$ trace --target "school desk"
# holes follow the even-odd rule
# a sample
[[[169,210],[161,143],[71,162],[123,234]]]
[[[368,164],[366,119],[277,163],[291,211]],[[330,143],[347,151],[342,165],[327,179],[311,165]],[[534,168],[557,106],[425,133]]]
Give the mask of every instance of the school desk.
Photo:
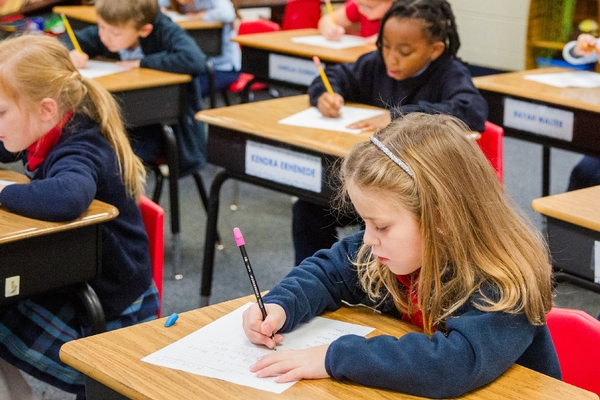
[[[556,281],[568,281],[596,292],[600,294],[600,186],[583,189],[535,199],[532,203],[532,208],[546,217],[546,233],[552,257]]]
[[[169,139],[167,143],[166,158],[171,176],[179,176],[178,155],[175,136],[170,126],[178,123],[179,116],[183,113],[188,85],[191,81],[192,76],[142,68],[138,68],[96,78],[94,79],[115,96],[121,107],[126,125],[130,127],[141,126],[157,123],[163,125],[164,132]],[[169,186],[171,227],[173,246],[173,268],[175,274],[179,274],[181,262],[181,250],[178,179],[169,179]]]
[[[211,292],[216,240],[220,189],[225,180],[232,178],[289,194],[311,202],[325,206],[329,205],[332,195],[330,185],[332,177],[331,168],[335,161],[349,152],[356,142],[368,140],[370,133],[352,134],[334,131],[277,124],[280,120],[310,107],[308,95],[300,95],[207,110],[197,113],[196,118],[209,125],[207,152],[208,162],[223,168],[214,178],[210,190],[207,212],[207,219],[201,287],[201,306],[208,305]],[[283,179],[249,171],[248,166],[256,163],[247,162],[247,158],[264,151],[274,152],[290,159],[308,160],[314,167],[312,178],[314,186],[298,183],[295,179],[303,179],[305,171],[286,174]],[[367,106],[352,104],[356,106],[375,108]]]
[[[366,45],[343,49],[333,49],[292,42],[291,39],[296,37],[318,35],[318,29],[299,29],[256,34],[241,35],[231,39],[241,45],[242,61],[242,72],[254,75],[256,80],[273,82],[296,88],[306,89],[318,74],[312,60],[313,56],[318,56],[324,65],[353,62],[365,53],[376,50],[376,45]],[[243,101],[247,103],[249,83],[242,94]]]
[[[550,192],[550,148],[554,147],[594,156],[600,156],[600,87],[592,88],[560,88],[524,79],[526,75],[573,71],[561,68],[545,68],[530,70],[478,77],[472,80],[489,104],[489,120],[494,123],[503,126],[506,135],[531,142],[543,145],[542,170],[542,196],[547,196]]]
[[[168,328],[164,327],[165,318],[69,342],[61,347],[60,356],[62,361],[87,375],[86,394],[88,400],[157,399],[274,399],[422,399],[418,397],[385,390],[371,388],[350,382],[340,382],[332,379],[302,380],[280,394],[273,393],[147,363],[139,361],[144,357],[176,341],[249,302],[255,302],[254,296],[247,296],[180,314],[176,323]],[[549,377],[519,365],[513,365],[495,381],[462,397],[469,400],[524,399],[532,400],[553,399],[599,399],[595,394]],[[399,337],[407,333],[420,330],[416,326],[382,314],[363,306],[343,306],[338,311],[322,313],[323,317],[377,328],[367,336],[386,334]]]
[[[176,21],[176,24],[183,28],[192,37],[207,56],[217,56],[221,54],[222,48],[222,34],[223,24],[219,22],[206,21],[194,19],[192,20]],[[52,12],[56,14],[64,13],[74,30],[82,29],[88,26],[97,24],[97,15],[94,6],[81,5],[83,6],[56,6],[52,8]]]
[[[87,211],[76,220],[65,222],[48,222],[25,217],[10,212],[0,206],[0,305],[4,305],[56,289],[76,284],[84,284],[98,276],[101,268],[101,224],[118,216],[118,211],[114,206],[94,200]],[[0,179],[26,184],[29,180],[23,175],[13,171],[0,169]],[[93,292],[89,291],[86,284],[84,289],[93,300],[89,303],[93,315],[104,315],[97,297]]]

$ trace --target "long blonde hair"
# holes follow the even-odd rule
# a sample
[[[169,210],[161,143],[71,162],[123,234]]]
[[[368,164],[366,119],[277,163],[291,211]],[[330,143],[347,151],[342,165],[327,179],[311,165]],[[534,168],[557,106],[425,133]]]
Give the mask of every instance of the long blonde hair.
[[[421,267],[415,284],[426,333],[431,333],[432,327],[443,328],[445,321],[474,294],[482,295],[474,306],[483,311],[490,312],[524,313],[533,325],[545,324],[545,315],[552,307],[552,290],[548,251],[540,233],[517,214],[513,205],[507,199],[493,169],[477,145],[465,137],[470,131],[464,123],[451,116],[412,113],[393,122],[375,136],[414,172],[414,180],[372,142],[362,142],[357,144],[343,162],[341,167],[342,195],[346,200],[347,185],[352,184],[364,191],[383,195],[414,214],[419,224],[424,244]],[[413,313],[412,302],[394,274],[374,257],[369,246],[363,244],[355,261],[361,283],[372,300],[382,301],[391,295],[397,308],[402,312]],[[482,291],[482,285],[490,283],[498,290],[494,295]]]
[[[78,113],[84,113],[98,123],[101,131],[115,150],[123,182],[129,195],[137,200],[142,192],[145,179],[145,170],[142,163],[132,150],[124,129],[118,106],[112,95],[94,80],[83,78],[73,64],[66,49],[58,40],[45,36],[26,35],[0,42],[0,90],[21,108],[27,110],[44,98],[51,98],[57,101],[61,117],[73,109]]]

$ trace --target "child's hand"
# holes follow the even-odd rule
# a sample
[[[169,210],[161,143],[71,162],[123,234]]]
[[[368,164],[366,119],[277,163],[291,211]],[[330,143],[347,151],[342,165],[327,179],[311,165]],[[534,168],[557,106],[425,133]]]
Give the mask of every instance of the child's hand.
[[[301,350],[287,350],[274,352],[258,359],[256,363],[250,367],[250,371],[256,372],[256,376],[262,378],[276,375],[275,382],[283,383],[303,379],[320,379],[329,377],[325,367],[325,357],[329,344]]]
[[[89,57],[87,54],[80,52],[77,50],[72,50],[68,53],[75,67],[78,69],[86,68]]]
[[[344,104],[344,100],[342,96],[336,93],[335,92],[333,98],[328,92],[324,92],[318,99],[317,103],[317,107],[323,116],[333,118],[338,118],[341,114],[341,108]]]
[[[360,129],[363,131],[373,131],[380,128],[383,128],[388,125],[391,121],[391,114],[387,109],[383,114],[357,122],[347,126],[347,128],[352,129]]]
[[[116,63],[118,66],[130,68],[139,68],[140,66],[140,61],[142,60],[129,60],[127,61],[117,61]]]
[[[596,51],[596,38],[589,34],[580,34],[578,37],[576,47],[575,45],[574,52],[575,54],[581,56],[588,56],[593,52],[591,51]]]
[[[323,24],[323,28],[320,32],[327,40],[334,41],[340,41],[342,36],[345,34],[345,29],[341,26],[330,22],[326,24]]]
[[[279,334],[275,334],[272,340],[271,335],[279,330],[285,322],[286,316],[284,309],[280,306],[275,304],[264,304],[267,311],[267,317],[264,321],[258,304],[254,304],[244,311],[242,324],[245,334],[252,343],[264,345],[269,348],[275,348],[277,343],[283,342],[283,336]]]

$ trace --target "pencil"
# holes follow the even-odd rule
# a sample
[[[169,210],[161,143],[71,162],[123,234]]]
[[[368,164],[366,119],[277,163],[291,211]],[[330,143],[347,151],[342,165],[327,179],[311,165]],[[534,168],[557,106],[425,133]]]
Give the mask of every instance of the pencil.
[[[320,59],[316,56],[313,56],[313,61],[317,67],[319,71],[319,73],[326,88],[328,92],[331,96],[335,98],[334,96],[334,92],[328,79],[321,65]]]
[[[69,22],[64,14],[61,14],[61,17],[66,30],[72,43],[74,47],[79,53],[83,53],[81,48],[71,27]]]
[[[332,5],[330,0],[325,0],[327,10],[333,24],[336,25],[337,25],[333,11]]]

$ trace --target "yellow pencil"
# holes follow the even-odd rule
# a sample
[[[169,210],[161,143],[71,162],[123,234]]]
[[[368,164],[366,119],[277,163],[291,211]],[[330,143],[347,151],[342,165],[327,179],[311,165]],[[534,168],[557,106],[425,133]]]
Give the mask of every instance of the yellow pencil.
[[[316,56],[313,57],[313,62],[314,62],[318,69],[323,82],[329,94],[334,98],[334,92],[328,79],[321,65],[320,59]]]
[[[71,27],[65,15],[61,13],[61,17],[66,30],[75,49],[80,53],[82,53],[82,50]]]
[[[332,5],[330,1],[331,0],[327,0],[325,1],[327,10],[333,24],[336,25],[337,25],[333,11]]]

